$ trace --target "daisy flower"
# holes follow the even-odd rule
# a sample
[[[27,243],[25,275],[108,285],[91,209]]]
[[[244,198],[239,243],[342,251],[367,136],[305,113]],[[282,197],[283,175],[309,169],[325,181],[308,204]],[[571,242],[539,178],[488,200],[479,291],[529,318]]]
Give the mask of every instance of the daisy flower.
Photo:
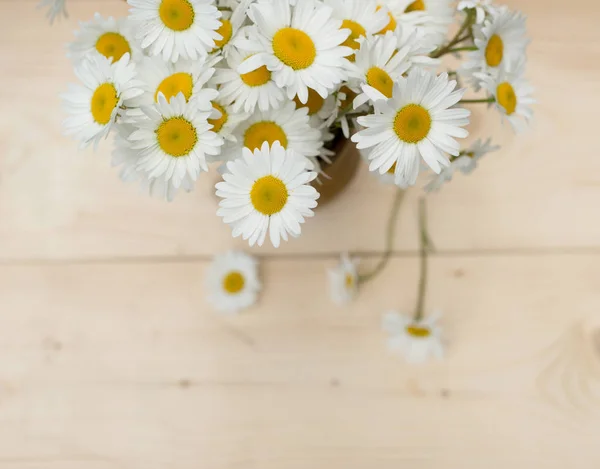
[[[134,124],[137,128],[130,136],[131,148],[141,154],[136,166],[138,170],[146,172],[149,179],[164,178],[165,181],[172,181],[174,188],[179,188],[187,175],[192,181],[196,181],[201,171],[208,171],[206,156],[217,155],[223,142],[222,138],[212,131],[207,119],[211,117],[212,105],[208,102],[208,108],[198,101],[187,102],[181,93],[168,102],[163,94],[159,94],[157,105],[142,108],[144,115],[136,120]]]
[[[486,17],[487,12],[493,8],[492,4],[492,0],[461,0],[458,4],[457,9],[460,11],[465,11],[470,9],[474,9],[476,13],[476,24],[482,24]]]
[[[212,0],[127,0],[131,6],[130,15],[132,23],[136,25],[137,34],[143,49],[148,49],[150,56],[161,55],[165,61],[176,62],[179,58],[197,60],[206,55],[216,47],[216,42],[224,38],[216,31],[223,25],[219,20],[221,14],[214,4]]]
[[[141,56],[141,51],[136,43],[130,23],[127,18],[114,19],[113,17],[104,18],[98,12],[90,22],[80,22],[80,30],[75,32],[76,40],[69,45],[69,56],[76,64],[89,54],[98,53],[115,61],[119,61],[124,54],[130,54],[132,61],[136,62]]]
[[[240,2],[236,2],[224,7],[225,8],[229,8],[233,11],[222,11],[222,16],[219,21],[220,25],[216,32],[223,38],[215,41],[216,48],[211,52],[222,51],[225,56],[227,56],[232,46],[233,41],[243,26],[247,18],[247,12],[249,5],[255,0],[241,0]],[[223,4],[218,7],[223,8]]]
[[[328,273],[331,299],[335,304],[342,305],[348,303],[354,299],[358,292],[358,270],[357,272],[358,261],[354,259],[350,259],[346,253],[341,256],[339,264],[335,268],[328,270]]]
[[[398,25],[394,32],[397,38],[397,47],[400,53],[404,55],[406,61],[412,66],[432,70],[436,68],[441,64],[441,60],[430,57],[430,54],[436,50],[437,46],[431,37],[425,35],[422,30],[409,28]]]
[[[231,251],[215,257],[206,274],[206,284],[208,301],[219,311],[226,313],[237,313],[254,305],[261,288],[258,272],[258,263],[255,258],[242,252]]]
[[[333,94],[324,99],[315,91],[309,88],[308,100],[303,105],[300,101],[297,95],[293,100],[297,109],[306,108],[308,113],[310,126],[316,129],[321,129],[325,127],[329,127],[335,120],[337,116],[337,111],[336,100]]]
[[[384,331],[389,334],[388,345],[391,351],[403,355],[408,363],[421,363],[431,358],[442,359],[444,354],[444,349],[441,338],[441,329],[437,324],[439,314],[417,321],[407,316],[394,311],[390,311],[384,315],[382,323]]]
[[[503,117],[507,119],[515,131],[518,132],[525,130],[525,124],[530,122],[533,117],[533,112],[530,106],[536,102],[532,96],[534,89],[523,76],[524,68],[522,60],[513,70],[501,70],[496,78],[486,73],[478,74],[474,75],[481,80],[481,86],[491,94],[495,100],[495,106]]]
[[[238,72],[239,66],[253,54],[244,53],[232,46],[227,57],[227,67],[217,69],[213,82],[219,86],[220,97],[224,103],[233,104],[233,111],[238,113],[241,109],[250,113],[254,112],[257,106],[262,111],[278,108],[285,97],[283,92],[275,83],[272,78],[272,74],[264,65],[250,72],[242,74]]]
[[[478,162],[482,157],[491,152],[497,151],[500,147],[491,144],[491,137],[484,142],[480,139],[475,142],[472,146],[465,150],[461,151],[459,156],[451,158],[450,165],[442,169],[441,173],[433,176],[428,184],[424,188],[426,192],[432,192],[437,191],[446,183],[452,180],[454,173],[458,171],[466,175],[470,174],[477,166]]]
[[[64,17],[67,18],[68,14],[66,8],[66,0],[40,0],[37,8],[47,8],[46,16],[52,25],[56,18]]]
[[[459,153],[459,145],[455,138],[465,138],[469,133],[462,127],[468,124],[470,111],[459,108],[452,108],[463,96],[464,90],[455,91],[456,81],[449,81],[446,73],[437,76],[433,73],[413,68],[407,78],[400,78],[394,88],[392,98],[387,101],[376,101],[375,106],[375,114],[359,117],[357,123],[366,128],[352,136],[352,141],[357,142],[357,149],[373,148],[369,155],[371,171],[378,170],[380,174],[384,174],[396,163],[395,181],[397,185],[406,184],[414,185],[418,176],[420,159],[423,159],[434,172],[439,173],[442,165],[449,165],[445,152],[457,157]]]
[[[234,134],[236,129],[240,123],[248,119],[249,114],[243,113],[236,113],[231,106],[226,105],[219,97],[211,102],[214,110],[213,116],[208,119],[208,123],[213,126],[211,130],[221,136],[225,141],[236,142],[237,140]]]
[[[319,154],[323,144],[320,131],[311,127],[309,123],[308,108],[297,109],[294,102],[290,101],[280,108],[267,111],[257,111],[239,125],[234,133],[237,143],[229,146],[223,153],[223,159],[227,161],[241,156],[241,151],[244,146],[252,151],[261,149],[266,141],[269,147],[277,141],[286,149],[290,150],[313,161]]]
[[[333,9],[333,17],[342,21],[342,28],[350,30],[350,34],[346,40],[342,45],[357,50],[361,48],[360,39],[377,33],[383,30],[389,22],[388,12],[386,8],[382,8],[377,4],[376,0],[324,0],[324,3]]]
[[[383,0],[383,2],[401,26],[411,32],[417,30],[421,32],[424,37],[429,37],[437,47],[445,40],[449,27],[453,20],[454,10],[452,6],[452,0]]]
[[[224,181],[217,184],[217,196],[223,198],[219,205],[218,216],[233,227],[233,237],[242,236],[252,246],[256,244],[262,246],[268,232],[273,247],[279,247],[281,238],[288,241],[288,233],[295,238],[301,234],[301,223],[305,222],[305,217],[312,217],[315,213],[311,210],[317,206],[318,192],[309,183],[317,177],[317,172],[308,171],[307,160],[291,150],[287,150],[277,141],[270,148],[268,143],[264,142],[261,148],[253,152],[247,148],[243,149],[241,158],[227,162],[227,170],[223,175]]]
[[[393,84],[409,69],[410,65],[406,59],[407,48],[401,51],[397,50],[397,38],[393,33],[389,32],[384,35],[371,36],[364,40],[360,49],[356,52],[355,61],[350,70],[348,85],[358,93],[353,103],[355,109],[369,101],[387,100],[392,97]]]
[[[75,68],[75,73],[81,83],[77,85],[70,84],[67,92],[62,95],[66,111],[69,115],[64,122],[66,135],[74,135],[81,143],[81,147],[85,147],[93,142],[96,147],[101,138],[106,137],[120,112],[122,107],[130,105],[131,100],[143,92],[140,87],[141,83],[136,78],[135,64],[129,62],[129,54],[125,54],[119,61],[113,62],[102,55],[98,54],[89,57],[80,62]]]
[[[477,50],[468,53],[467,60],[462,68],[466,71],[477,72],[485,72],[495,75],[504,67],[519,60],[525,55],[525,51],[529,41],[526,36],[526,18],[521,12],[512,12],[506,8],[495,10],[491,10],[490,15],[481,26],[474,26],[474,42]]]
[[[292,6],[288,0],[259,0],[248,9],[248,14],[256,26],[251,38],[239,42],[240,47],[253,54],[239,66],[238,71],[243,74],[256,70],[263,66],[273,73],[273,77],[278,87],[286,89],[288,98],[292,99],[297,95],[302,103],[307,102],[309,86],[324,98],[341,82],[346,78],[346,57],[352,53],[352,49],[341,45],[348,37],[351,30],[341,29],[342,21],[332,19],[332,9],[314,0],[303,0]]]

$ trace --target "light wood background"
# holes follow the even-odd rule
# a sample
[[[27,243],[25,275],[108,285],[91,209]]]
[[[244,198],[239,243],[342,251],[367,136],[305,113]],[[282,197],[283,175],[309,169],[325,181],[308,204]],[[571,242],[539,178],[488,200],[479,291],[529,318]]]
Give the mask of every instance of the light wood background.
[[[211,176],[204,178],[196,191],[169,204],[144,197],[135,187],[123,185],[109,166],[110,144],[97,153],[77,151],[74,143],[61,136],[59,93],[74,76],[63,49],[78,21],[95,13],[121,15],[127,10],[118,0],[70,0],[71,20],[48,27],[34,0],[0,0],[0,469],[323,469],[552,468],[597,469],[600,465],[600,160],[597,141],[600,101],[599,3],[594,0],[509,0],[511,6],[527,12],[531,37],[529,77],[537,87],[536,121],[529,132],[518,138],[492,114],[473,108],[484,119],[472,127],[473,136],[493,134],[504,150],[486,159],[472,177],[457,177],[453,184],[429,200],[431,233],[438,251],[431,259],[430,307],[443,309],[448,358],[441,362],[413,368],[387,353],[380,317],[389,307],[409,311],[414,302],[417,277],[416,199],[420,191],[412,190],[401,212],[394,260],[386,273],[365,289],[357,302],[347,309],[332,308],[325,289],[326,271],[341,250],[360,251],[368,265],[375,261],[383,246],[382,232],[393,193],[362,170],[348,192],[307,224],[303,236],[278,250],[261,249],[265,291],[259,306],[236,318],[217,316],[204,300],[203,274],[213,253],[241,246],[216,216]]]

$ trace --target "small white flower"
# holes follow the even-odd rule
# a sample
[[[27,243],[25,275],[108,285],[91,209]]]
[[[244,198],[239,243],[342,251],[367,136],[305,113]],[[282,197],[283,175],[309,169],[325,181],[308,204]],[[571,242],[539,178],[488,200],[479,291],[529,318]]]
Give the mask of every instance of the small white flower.
[[[241,252],[230,251],[215,257],[206,274],[206,283],[208,300],[218,311],[226,313],[237,313],[254,305],[261,289],[258,272],[258,261],[253,257]]]
[[[481,80],[481,86],[491,94],[495,100],[494,106],[496,107],[503,117],[507,119],[516,132],[520,132],[524,130],[526,126],[533,118],[533,112],[531,105],[535,103],[535,99],[532,97],[534,89],[524,77],[524,66],[522,62],[515,64],[514,69],[502,69],[496,77],[483,73],[474,75]]]
[[[394,311],[390,311],[384,315],[382,323],[384,331],[389,334],[388,345],[392,352],[401,354],[410,363],[421,363],[431,358],[440,359],[444,356],[444,349],[441,338],[441,329],[437,324],[439,314],[417,321],[407,316]]]
[[[51,24],[58,18],[63,17],[67,18],[68,14],[66,8],[66,0],[40,0],[37,8],[47,8],[46,16]]]
[[[446,73],[436,76],[432,73],[412,68],[407,78],[400,78],[395,85],[392,98],[386,101],[375,101],[375,114],[358,118],[358,123],[366,128],[352,136],[352,141],[356,142],[358,149],[373,148],[369,154],[371,172],[377,170],[383,175],[396,163],[395,179],[397,185],[405,184],[414,185],[418,176],[421,158],[425,161],[434,172],[439,173],[442,167],[449,164],[445,152],[458,157],[460,147],[455,138],[465,138],[469,133],[462,127],[468,124],[470,111],[453,107],[463,96],[464,90],[455,91],[456,81],[449,81]]]
[[[205,56],[216,47],[216,41],[224,39],[217,31],[222,25],[220,20],[221,14],[214,4],[212,0],[127,0],[131,6],[130,17],[132,22],[135,26],[138,38],[141,42],[141,47],[147,50],[150,56],[161,55],[165,61],[176,62],[180,57],[186,60],[196,60]]]
[[[233,237],[242,236],[252,246],[256,244],[262,246],[268,232],[272,245],[279,248],[281,239],[288,241],[288,234],[296,237],[301,234],[301,224],[305,222],[305,217],[312,217],[315,213],[311,210],[317,206],[318,191],[309,184],[318,176],[316,172],[307,171],[307,160],[290,150],[285,150],[278,141],[271,146],[266,142],[253,153],[247,148],[243,149],[241,158],[228,162],[223,177],[224,181],[217,184],[217,196],[222,198],[217,215],[223,217],[223,221],[233,226]]]
[[[352,259],[346,253],[341,256],[339,264],[334,268],[328,270],[330,293],[331,298],[334,303],[341,305],[348,303],[354,299],[358,292],[358,273],[357,268],[358,264],[358,260]]]
[[[75,68],[75,73],[82,84],[70,84],[67,92],[62,95],[64,102],[65,109],[69,115],[65,120],[64,125],[66,135],[74,135],[81,143],[81,147],[85,147],[91,143],[97,146],[98,142],[109,133],[118,116],[122,111],[122,106],[129,106],[132,99],[142,94],[141,84],[136,78],[135,64],[129,62],[129,54],[125,54],[119,61],[113,63],[104,56],[97,54],[88,57],[80,62]]]
[[[487,12],[493,8],[492,4],[492,0],[461,0],[458,4],[457,9],[460,11],[465,11],[470,9],[474,9],[476,13],[476,24],[482,24],[486,17]]]
[[[220,98],[218,98],[212,101],[212,105],[217,115],[213,115],[208,119],[208,123],[213,126],[211,130],[219,135],[226,141],[234,143],[237,141],[237,137],[235,136],[235,132],[238,126],[249,118],[249,114],[243,113],[236,113],[231,106],[226,105]]]
[[[69,55],[75,64],[79,62],[85,57],[91,54],[100,54],[114,61],[118,61],[126,54],[130,54],[132,62],[136,62],[142,57],[142,53],[136,41],[128,18],[123,18],[115,19],[112,17],[104,18],[98,12],[90,22],[81,22],[79,30],[75,32],[76,40],[69,45]]]
[[[479,139],[472,146],[465,150],[461,151],[459,156],[451,159],[450,166],[443,168],[439,175],[433,175],[430,181],[425,187],[425,191],[430,192],[437,191],[446,183],[452,180],[454,173],[458,171],[466,175],[470,174],[477,166],[479,160],[488,153],[496,151],[501,147],[491,144],[491,137],[484,142]]]

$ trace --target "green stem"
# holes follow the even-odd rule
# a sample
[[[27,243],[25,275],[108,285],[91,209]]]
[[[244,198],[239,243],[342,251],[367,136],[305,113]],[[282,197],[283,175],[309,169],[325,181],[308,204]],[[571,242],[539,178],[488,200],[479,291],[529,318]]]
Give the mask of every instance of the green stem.
[[[368,274],[359,276],[358,283],[361,285],[372,280],[385,269],[390,259],[392,254],[398,215],[401,204],[406,191],[397,187],[386,230],[386,235],[385,250],[381,259],[372,271]]]
[[[431,245],[427,230],[427,224],[426,203],[425,198],[420,198],[419,203],[419,222],[420,258],[420,276],[418,288],[417,302],[415,308],[414,321],[417,322],[423,318],[424,314],[424,304],[425,300],[428,274],[428,255]]]
[[[469,11],[462,26],[455,35],[453,39],[445,46],[440,48],[432,53],[431,56],[433,58],[439,58],[447,54],[458,44],[472,37],[472,31],[471,29],[475,19],[475,14],[473,11]],[[469,32],[465,36],[461,36],[466,32]]]
[[[475,46],[466,46],[464,47],[459,47],[448,50],[448,53],[455,53],[465,51],[474,51],[479,49]]]
[[[489,98],[481,99],[463,99],[458,102],[461,103],[472,104],[479,103],[492,103],[496,100],[492,97]]]

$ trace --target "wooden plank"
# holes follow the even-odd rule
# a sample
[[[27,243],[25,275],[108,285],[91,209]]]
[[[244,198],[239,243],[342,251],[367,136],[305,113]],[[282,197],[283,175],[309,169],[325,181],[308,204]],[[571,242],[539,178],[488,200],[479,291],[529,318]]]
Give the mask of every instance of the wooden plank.
[[[86,264],[0,267],[0,396],[0,469],[30,469],[166,469],[302,469],[310,466],[349,469],[410,467],[428,469],[443,467],[485,468],[527,467],[593,469],[600,464],[598,447],[600,383],[599,267],[600,256],[557,255],[511,257],[437,257],[431,263],[430,307],[446,306],[443,326],[450,350],[446,361],[412,368],[387,352],[380,322],[382,312],[395,306],[409,312],[415,297],[417,259],[396,259],[384,275],[365,289],[358,302],[346,310],[331,307],[324,286],[324,270],[331,261],[268,261],[262,266],[266,289],[259,307],[235,318],[217,316],[203,301],[203,263],[125,264]]]
[[[97,154],[76,151],[75,144],[60,135],[61,112],[57,95],[72,77],[71,67],[63,52],[63,44],[70,40],[76,19],[89,19],[96,9],[104,14],[124,14],[127,6],[117,1],[70,2],[71,21],[49,27],[32,0],[0,2],[0,53],[3,58],[3,85],[0,89],[0,259],[59,259],[157,255],[166,256],[202,255],[244,243],[230,238],[230,230],[215,216],[216,204],[212,191],[215,175],[202,178],[195,193],[183,196],[171,204],[148,199],[131,186],[123,186],[109,166],[109,144]],[[493,115],[485,115],[484,122],[473,124],[473,136],[492,134],[505,145],[503,151],[489,158],[472,177],[457,177],[453,184],[431,199],[431,229],[439,250],[561,248],[598,246],[600,226],[593,215],[600,204],[600,162],[595,149],[595,110],[600,103],[597,85],[600,78],[600,51],[596,32],[597,2],[585,0],[570,1],[568,18],[558,2],[510,0],[509,4],[528,12],[531,38],[529,77],[537,86],[536,122],[528,133],[518,138]],[[346,193],[307,224],[301,239],[285,244],[278,253],[323,253],[342,250],[378,251],[383,248],[383,232],[392,195],[390,188],[381,186],[364,169]],[[415,201],[421,192],[412,189],[402,213],[396,244],[398,250],[416,249]],[[484,118],[483,108],[475,108],[475,115]],[[260,252],[274,252],[268,247]]]

